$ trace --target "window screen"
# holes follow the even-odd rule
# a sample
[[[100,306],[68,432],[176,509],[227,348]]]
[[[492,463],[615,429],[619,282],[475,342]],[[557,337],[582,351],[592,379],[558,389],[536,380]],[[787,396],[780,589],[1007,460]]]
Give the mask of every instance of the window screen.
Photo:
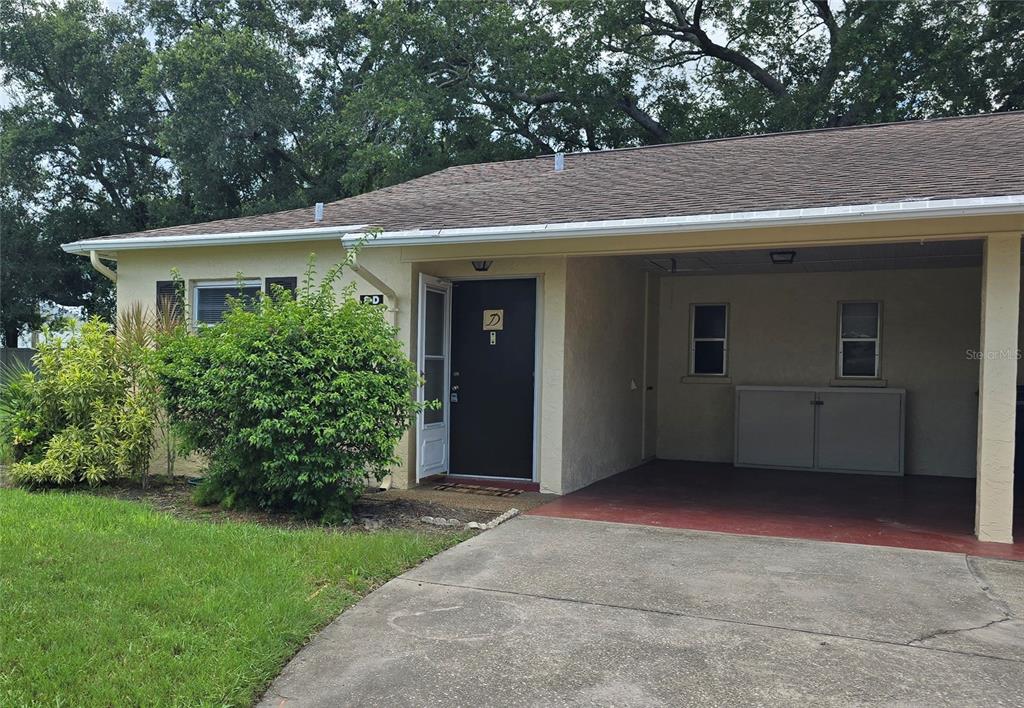
[[[440,401],[441,407],[424,411],[424,424],[444,423],[446,406],[445,383],[446,356],[445,333],[447,298],[446,294],[432,289],[426,289],[424,336],[424,376],[425,380],[424,401]]]
[[[220,322],[229,306],[229,298],[241,299],[247,307],[254,303],[259,296],[261,290],[259,282],[245,282],[240,289],[237,284],[226,285],[222,284],[201,284],[196,286],[194,290],[194,305],[195,319],[196,323],[213,324]]]
[[[727,348],[728,306],[724,304],[694,304],[692,310],[690,360],[690,373],[694,375],[726,375]]]
[[[849,302],[840,304],[839,347],[839,377],[878,377],[880,367],[880,302]]]

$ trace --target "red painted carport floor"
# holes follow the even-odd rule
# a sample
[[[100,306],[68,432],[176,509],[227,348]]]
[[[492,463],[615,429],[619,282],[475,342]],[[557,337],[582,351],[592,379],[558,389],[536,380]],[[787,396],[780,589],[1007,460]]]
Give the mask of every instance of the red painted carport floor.
[[[1024,560],[1024,510],[1017,504],[1014,544],[984,543],[973,537],[975,480],[918,476],[892,477],[733,468],[726,464],[655,461],[600,481],[528,512],[535,515],[648,525],[750,535],[772,536],[953,552],[1001,559]]]

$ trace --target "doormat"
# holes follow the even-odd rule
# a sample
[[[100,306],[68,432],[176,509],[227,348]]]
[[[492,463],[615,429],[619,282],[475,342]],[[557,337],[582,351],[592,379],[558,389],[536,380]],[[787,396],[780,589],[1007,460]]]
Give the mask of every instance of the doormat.
[[[479,495],[501,497],[512,497],[520,494],[522,490],[493,487],[460,483],[442,483],[433,485],[433,489],[447,491]]]

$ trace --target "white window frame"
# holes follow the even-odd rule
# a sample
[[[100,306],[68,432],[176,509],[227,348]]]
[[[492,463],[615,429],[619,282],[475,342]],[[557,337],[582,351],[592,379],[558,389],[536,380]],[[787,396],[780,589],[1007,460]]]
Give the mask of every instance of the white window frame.
[[[879,300],[848,300],[838,302],[837,313],[837,377],[841,379],[851,379],[872,380],[881,378],[881,355],[882,337],[883,303]],[[843,310],[846,305],[864,305],[871,304],[876,305],[876,328],[875,337],[843,337]],[[871,375],[859,374],[846,374],[843,369],[843,348],[847,341],[860,343],[867,342],[875,342],[875,352],[874,371]]]
[[[198,305],[199,301],[199,294],[201,290],[207,289],[242,286],[240,287],[257,287],[262,293],[263,289],[263,278],[249,278],[241,280],[237,279],[209,280],[205,280],[193,281],[192,286],[191,299],[192,309],[192,324],[194,328],[201,324],[209,326],[217,323],[201,322],[198,317],[199,309]]]
[[[690,312],[689,351],[690,351],[688,372],[690,376],[707,377],[726,377],[728,373],[728,357],[729,349],[728,345],[730,314],[729,303],[691,303]],[[724,332],[724,337],[695,337],[696,312],[699,307],[723,307],[725,315]],[[704,342],[707,341],[722,342],[723,352],[722,373],[699,373],[695,371],[696,361],[695,351],[697,342]]]

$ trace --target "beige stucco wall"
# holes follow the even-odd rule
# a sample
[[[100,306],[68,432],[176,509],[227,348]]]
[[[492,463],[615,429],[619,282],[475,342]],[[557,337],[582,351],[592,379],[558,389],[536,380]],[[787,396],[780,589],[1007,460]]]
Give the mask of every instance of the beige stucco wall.
[[[138,303],[147,308],[155,307],[155,281],[171,279],[171,268],[176,268],[188,286],[198,280],[234,279],[238,273],[251,278],[297,276],[301,287],[310,253],[317,255],[316,268],[321,277],[331,266],[345,259],[345,253],[338,241],[315,242],[236,247],[198,247],[133,251],[124,251],[118,254],[117,302],[120,309]],[[411,330],[409,304],[411,290],[412,266],[401,261],[397,249],[366,249],[360,255],[359,262],[395,288],[399,295],[398,327],[407,352],[411,352],[406,334]],[[398,452],[402,462],[394,471],[393,478],[397,484],[405,485],[408,475],[411,443],[408,434],[399,445]],[[176,474],[190,474],[201,472],[204,463],[200,458],[179,458],[176,464]],[[375,288],[348,270],[338,285],[339,290],[350,282],[355,282],[359,294],[378,292]],[[150,469],[154,473],[164,473],[167,459],[159,443],[154,451]],[[187,287],[187,296],[191,299],[191,287]]]
[[[657,419],[659,388],[658,374],[659,370],[660,312],[660,279],[656,274],[645,273],[645,285],[647,304],[644,321],[645,337],[645,350],[643,427],[644,441],[642,454],[644,459],[651,459],[657,457],[657,440],[658,426]]]
[[[985,353],[979,364],[979,395],[977,462],[977,484],[975,530],[979,540],[1008,543],[1013,541],[1014,493],[1014,470],[1016,438],[1016,389],[1020,353],[1018,327],[1020,317],[1021,237],[1019,233],[993,235],[986,240],[982,272],[981,327],[979,350]]]
[[[906,473],[974,477],[976,461],[978,362],[968,358],[967,351],[978,349],[980,321],[980,268],[959,268],[828,273],[718,276],[664,276],[661,283],[659,394],[657,451],[660,458],[728,462],[733,459],[734,385],[828,385],[836,375],[837,302],[845,300],[881,300],[883,305],[881,374],[890,387],[907,389]],[[729,382],[699,383],[682,381],[688,370],[690,304],[729,302]]]
[[[397,294],[399,335],[409,356],[415,357],[418,276],[420,272],[446,278],[467,277],[483,278],[516,275],[537,276],[541,284],[538,316],[540,323],[540,422],[538,429],[537,454],[538,479],[543,489],[558,492],[561,487],[563,329],[565,317],[565,257],[497,259],[487,273],[475,273],[468,259],[423,263],[404,261],[399,248],[370,247],[359,253],[359,264],[387,283]],[[317,254],[317,269],[321,275],[332,265],[344,259],[345,254],[339,243],[332,241],[237,247],[200,247],[121,252],[118,256],[118,306],[122,308],[137,302],[148,308],[155,305],[155,281],[170,279],[171,269],[175,267],[189,286],[196,280],[234,279],[238,273],[248,277],[298,276],[301,282],[310,253]],[[415,484],[415,446],[410,433],[397,446],[401,463],[393,470],[392,481],[397,487]],[[358,295],[380,291],[351,270],[346,272],[337,289],[355,281]],[[195,472],[201,469],[203,461],[193,458],[178,461],[178,472]],[[150,468],[155,472],[164,470],[165,461],[158,445]]]
[[[980,268],[840,274],[651,278],[651,312],[661,308],[648,332],[648,359],[658,370],[648,409],[635,416],[652,422],[645,453],[665,458],[730,461],[732,454],[732,387],[727,385],[680,383],[686,369],[688,301],[728,301],[732,304],[731,383],[822,384],[833,378],[835,362],[835,300],[877,297],[885,301],[884,375],[891,385],[909,389],[907,468],[910,473],[973,475],[978,366],[963,356],[966,348],[978,348]],[[538,450],[539,481],[545,491],[563,492],[588,479],[628,467],[634,455],[605,451],[606,466],[575,462],[586,449],[582,427],[563,431],[563,425],[574,425],[592,393],[583,382],[599,386],[602,363],[579,356],[567,343],[566,319],[594,306],[579,297],[587,273],[618,270],[614,258],[600,260],[593,255],[667,251],[682,252],[721,248],[905,240],[922,234],[961,237],[979,234],[992,227],[1014,228],[1022,222],[1017,218],[920,220],[831,227],[779,228],[625,237],[406,247],[369,247],[359,260],[398,291],[400,335],[410,356],[414,356],[417,275],[421,272],[450,277],[478,276],[469,265],[472,258],[494,258],[494,265],[484,277],[537,274],[541,279],[541,387]],[[118,252],[118,304],[154,303],[154,281],[168,279],[173,266],[187,279],[232,279],[239,272],[252,277],[302,275],[310,251],[318,253],[321,272],[345,256],[338,242],[332,241],[233,247],[200,247]],[[401,486],[414,482],[415,459],[411,435],[398,448],[402,461],[393,479]],[[594,298],[609,297],[613,313],[627,299],[606,286]],[[562,480],[563,445],[567,463],[592,470]],[[602,334],[614,344],[625,346],[626,337],[609,327]],[[378,292],[376,287],[349,273],[361,293]],[[623,319],[622,331],[641,325],[642,315]],[[567,296],[569,268],[577,269],[572,294]],[[592,333],[573,330],[571,338],[585,341]],[[642,365],[632,377],[644,388]],[[563,395],[563,369],[566,381],[573,380],[572,389]],[[601,434],[589,437],[601,445]]]
[[[171,268],[177,268],[182,278],[189,283],[196,280],[234,279],[238,273],[248,277],[298,276],[301,283],[310,253],[317,256],[317,269],[321,276],[332,266],[346,257],[338,241],[322,241],[235,247],[225,246],[123,251],[118,254],[118,276],[117,287],[118,307],[122,308],[136,301],[150,307],[155,303],[155,281],[171,279]],[[397,249],[369,248],[361,253],[359,262],[388,282],[409,281],[412,266],[399,260]],[[359,294],[377,292],[374,288],[349,272],[339,284],[339,289],[349,282],[356,281]]]
[[[564,401],[562,492],[572,491],[638,464],[643,456],[645,274],[637,266],[615,258],[574,258],[567,261],[566,283]]]

